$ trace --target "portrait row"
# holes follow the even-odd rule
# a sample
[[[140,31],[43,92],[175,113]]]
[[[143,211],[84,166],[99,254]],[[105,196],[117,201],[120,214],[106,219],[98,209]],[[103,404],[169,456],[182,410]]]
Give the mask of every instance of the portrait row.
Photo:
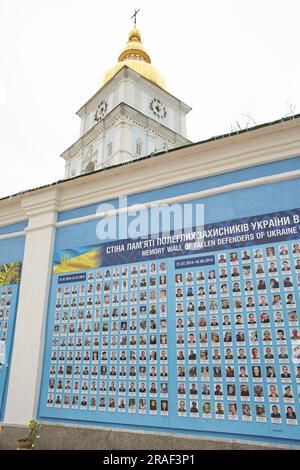
[[[108,351],[94,350],[85,350],[83,354],[79,351],[73,350],[52,350],[51,361],[67,362],[72,362],[77,358],[78,362],[90,363],[90,361],[94,364],[99,362],[107,364],[108,361],[113,364],[118,362],[123,363],[128,362],[135,363],[138,361],[143,363],[146,362],[155,362],[158,360],[162,363],[166,363],[168,358],[167,352],[165,349],[159,350],[152,350],[143,349],[137,352],[136,350],[121,350],[119,353],[115,350]]]
[[[295,378],[299,383],[300,375],[300,366],[281,365],[277,367],[273,366],[262,366],[258,364],[247,367],[246,365],[238,366],[233,364],[227,365],[229,364],[221,365],[205,366],[189,365],[190,366],[180,365],[177,366],[177,377],[180,381],[184,376],[192,380],[199,378],[203,381],[212,379],[217,381],[223,378],[230,383],[240,379],[246,379],[250,377],[253,381],[262,382],[265,380],[271,382],[275,382],[277,378],[280,381],[290,383],[295,373]]]
[[[177,350],[177,363],[194,362],[206,363],[210,361],[217,363],[224,361],[230,363],[236,361],[240,363],[248,363],[246,362],[257,363],[264,362],[268,364],[274,364],[276,359],[277,364],[290,362],[294,363],[300,363],[300,346],[293,347],[291,356],[289,353],[289,349],[285,346],[281,346],[277,348],[269,347],[264,347],[262,351],[257,347],[251,347],[250,349],[240,348],[238,350],[231,348],[217,348],[209,349],[201,348],[200,350],[192,349],[186,351],[182,349]]]
[[[137,290],[132,290],[129,295],[125,292],[121,293],[105,293],[102,295],[96,294],[95,296],[79,297],[78,300],[75,297],[70,299],[57,297],[56,302],[56,309],[62,308],[65,309],[71,307],[87,307],[98,306],[102,305],[105,306],[122,304],[135,303],[159,302],[163,302],[167,300],[167,293],[166,289],[162,289],[156,290],[151,289],[149,292],[140,290],[137,293]]]
[[[186,273],[175,273],[175,284],[179,286],[183,284],[187,286],[191,286],[195,283],[200,284],[204,284],[206,280],[209,284],[214,281],[222,282],[230,279],[231,281],[243,279],[244,281],[251,278],[270,277],[285,276],[294,272],[296,273],[297,281],[300,273],[300,258],[298,259],[278,261],[270,261],[266,263],[258,263],[254,265],[249,264],[226,267],[221,267],[210,269],[206,272],[202,271],[195,272],[191,271]]]
[[[102,320],[101,322],[92,322],[92,321],[85,323],[91,325],[93,323],[93,330],[100,331],[103,333],[113,332],[112,333],[141,332],[145,333],[149,331],[152,332],[159,330],[162,331],[167,331],[167,323],[166,319],[162,319],[158,321],[155,319],[140,319],[138,322],[136,319],[128,320],[121,319],[118,321],[114,320],[112,321]],[[71,323],[67,323],[63,322],[61,330],[66,333],[67,332],[74,332],[76,327],[75,322]],[[77,326],[78,330],[78,324],[82,323],[85,319],[78,319]]]
[[[13,287],[9,286],[11,287],[5,286],[0,286],[0,295],[2,298],[6,296],[10,299],[13,293]]]
[[[300,243],[294,243],[289,246],[286,244],[278,244],[269,246],[262,248],[255,247],[254,249],[244,249],[240,251],[231,251],[222,253],[218,255],[218,263],[223,264],[227,262],[234,263],[238,262],[240,260],[246,262],[252,259],[256,262],[265,258],[270,259],[275,258],[277,255],[281,258],[289,257],[290,256],[295,257],[300,256]]]
[[[181,285],[178,288],[178,281],[175,286],[175,295],[176,299],[191,298],[197,297],[200,298],[207,296],[212,298],[216,298],[218,294],[222,297],[227,297],[231,295],[235,296],[243,294],[248,295],[257,292],[258,294],[267,293],[267,291],[276,292],[281,289],[286,292],[290,292],[295,290],[297,296],[300,288],[300,275],[298,275],[295,283],[293,276],[286,276],[281,279],[273,276],[267,280],[263,278],[257,279],[256,281],[250,280],[240,281],[236,281],[229,283],[225,281],[221,282],[211,283],[206,286],[204,285]],[[176,274],[175,280],[181,275]]]
[[[175,287],[182,288],[195,287],[195,292],[199,292],[199,287],[207,286],[207,292],[212,293],[216,286],[210,289],[210,285],[216,284],[218,287],[222,286],[221,293],[226,287],[222,285],[227,283],[227,290],[229,283],[231,289],[237,289],[249,291],[250,287],[255,287],[259,290],[264,290],[268,288],[273,289],[279,288],[279,284],[283,287],[292,287],[299,288],[300,278],[300,259],[294,264],[286,260],[278,264],[274,261],[269,262],[265,265],[264,263],[259,263],[255,265],[249,265],[235,266],[227,268],[211,268],[207,271],[202,271],[182,273],[181,272],[174,274]]]
[[[137,377],[135,376],[144,377],[168,377],[168,368],[166,364],[159,366],[151,365],[147,367],[144,365],[140,366],[132,365],[127,366],[125,365],[114,365],[108,366],[104,365],[99,367],[95,365],[90,367],[88,365],[84,365],[81,370],[80,366],[65,365],[57,365],[59,366],[52,365],[50,369],[50,375],[58,375],[65,376],[80,375],[88,377],[98,377],[103,378],[116,376],[125,377]]]
[[[199,330],[206,330],[209,325],[211,330],[218,329],[221,325],[225,330],[228,327],[237,329],[241,328],[245,325],[248,325],[248,328],[252,328],[256,325],[260,325],[263,329],[269,325],[280,326],[298,326],[298,315],[296,310],[291,310],[285,313],[281,310],[275,310],[273,313],[264,311],[257,314],[255,312],[229,313],[223,314],[219,316],[215,313],[208,315],[202,313],[196,316],[195,314],[185,315],[177,315],[176,326],[176,330],[185,329],[194,329],[198,326]]]
[[[81,322],[85,319],[92,321],[96,321],[100,319],[109,319],[111,318],[115,320],[122,319],[135,318],[139,317],[144,319],[149,316],[153,317],[154,316],[167,317],[167,303],[161,303],[157,306],[153,304],[149,305],[151,306],[141,305],[138,307],[134,305],[132,306],[127,306],[107,308],[88,308],[72,309],[74,308],[66,309],[55,309],[55,322],[67,322],[76,320]]]
[[[274,382],[291,383],[294,378],[299,384],[300,374],[300,366],[281,365],[280,367],[255,365],[250,366],[242,365],[237,367],[233,364],[227,365],[226,364],[217,366],[177,365],[176,372],[178,382],[184,380],[195,381],[199,380],[204,381],[212,380],[221,382],[223,378],[227,382],[248,382],[250,378],[251,381],[260,383],[265,382]],[[54,364],[50,366],[49,375],[50,378],[56,376],[60,378],[81,377],[94,379],[99,377],[105,379],[108,377],[138,377],[143,379],[143,377],[156,378],[156,377],[167,378],[169,374],[168,364],[165,360],[165,364],[158,365],[151,363],[147,365],[120,364],[104,365],[99,366],[95,365],[74,365]]]
[[[297,416],[295,407],[291,405],[284,406],[283,411],[279,405],[271,405],[267,406],[260,403],[253,406],[247,403],[241,403],[240,407],[235,403],[229,402],[226,406],[221,402],[216,402],[214,405],[210,402],[204,402],[199,405],[197,401],[193,401],[188,404],[185,400],[178,400],[178,417],[184,417],[188,416],[198,418],[199,417],[211,419],[212,418],[221,419],[251,421],[255,418],[257,422],[265,423],[269,420],[273,423],[281,424],[283,422],[290,425],[298,425]]]
[[[138,383],[131,381],[125,382],[122,380],[118,382],[114,380],[110,380],[108,383],[101,380],[98,384],[98,381],[94,379],[90,381],[83,379],[82,380],[76,379],[72,380],[68,379],[64,380],[60,379],[56,380],[54,379],[50,379],[48,385],[49,392],[53,392],[54,390],[61,393],[83,393],[81,392],[95,394],[117,393],[120,395],[129,393],[129,396],[139,394],[144,397],[148,392],[151,396],[156,395],[168,396],[168,382],[160,382],[160,385],[155,381],[141,381]]]
[[[165,261],[159,262],[143,263],[133,264],[129,267],[128,265],[113,267],[108,267],[97,270],[93,270],[88,272],[87,277],[87,282],[103,280],[117,279],[121,277],[125,278],[129,276],[135,277],[134,276],[149,274],[166,274],[167,270]]]
[[[158,413],[163,416],[168,416],[169,404],[168,400],[160,400],[152,399],[148,400],[144,398],[130,398],[126,399],[121,397],[117,399],[113,396],[107,397],[101,397],[97,400],[95,396],[79,395],[64,395],[64,398],[59,394],[56,395],[48,394],[47,403],[47,407],[64,408],[68,408],[84,410],[94,410],[114,412],[121,412],[145,414],[148,412],[151,414],[156,414]]]
[[[126,346],[127,344],[133,348],[138,345],[154,347],[158,345],[162,346],[167,344],[167,334],[155,334],[141,335],[143,334],[135,335],[128,335],[122,334],[118,336],[114,334],[113,335],[101,334],[102,337],[98,336],[98,345],[101,342],[102,347],[106,349],[109,345],[111,346]],[[86,325],[84,330],[79,329],[79,332],[77,328],[77,333],[83,331],[87,334],[91,335],[92,331],[90,327]],[[54,334],[59,334],[59,329],[54,329]],[[70,334],[74,337],[75,331]],[[99,331],[94,329],[93,333]]]
[[[109,341],[107,335],[103,335],[102,341],[99,333],[90,335],[90,332],[86,334],[79,333],[75,336],[74,334],[61,336],[57,335],[52,336],[52,347],[55,351],[58,347],[65,349],[72,349],[74,348],[80,350],[91,347],[91,345],[96,348],[99,348],[100,344],[105,351],[109,349],[117,349],[123,346],[129,347],[131,349],[136,349],[136,345],[130,345],[127,339],[127,335],[120,337],[115,335],[111,336]],[[155,349],[156,345],[154,344],[155,340],[152,338],[153,344],[150,345],[150,338],[149,342],[144,338],[148,335],[142,335],[143,339],[142,340],[142,345],[148,348]],[[158,347],[162,346],[166,340],[164,334],[160,345],[160,339],[161,335],[158,335],[159,339],[156,343]]]
[[[164,273],[164,275],[146,277],[144,276],[139,278],[135,277],[128,279],[113,280],[93,283],[88,283],[77,285],[61,287],[57,287],[57,298],[63,298],[65,299],[71,297],[71,299],[79,297],[79,298],[87,296],[98,295],[114,292],[123,292],[134,291],[138,289],[156,288],[158,289],[166,286],[167,282],[167,277]]]
[[[234,399],[239,398],[245,401],[250,401],[250,398],[255,401],[260,401],[279,402],[280,400],[288,403],[299,402],[300,392],[300,385],[297,385],[297,388],[289,384],[254,384],[236,383],[223,384],[206,382],[201,384],[194,383],[178,382],[177,396],[183,398],[186,396],[200,397],[204,398],[217,397],[218,400],[223,400],[227,398]]]
[[[220,311],[223,313],[227,311],[241,312],[245,310],[248,312],[257,310],[262,311],[271,309],[280,310],[284,306],[288,309],[295,309],[297,297],[292,293],[290,293],[284,298],[279,294],[272,295],[270,299],[264,295],[259,297],[257,301],[252,297],[242,298],[235,297],[237,298],[230,299],[225,298],[220,301],[216,299],[210,299],[208,303],[204,300],[200,300],[197,302],[189,300],[179,301],[176,298],[176,312],[195,312],[196,310],[199,312],[216,312]]]
[[[222,332],[212,330],[210,334],[206,331],[201,331],[197,334],[192,332],[178,333],[176,335],[176,341],[177,345],[187,344],[194,347],[197,343],[201,346],[208,346],[213,347],[221,343],[228,346],[232,346],[234,340],[237,345],[245,345],[247,341],[251,345],[256,345],[260,342],[263,344],[286,344],[288,340],[292,345],[300,345],[300,333],[299,328],[293,328],[287,331],[281,328],[274,331],[269,329],[257,330],[258,329],[244,330],[225,330]]]

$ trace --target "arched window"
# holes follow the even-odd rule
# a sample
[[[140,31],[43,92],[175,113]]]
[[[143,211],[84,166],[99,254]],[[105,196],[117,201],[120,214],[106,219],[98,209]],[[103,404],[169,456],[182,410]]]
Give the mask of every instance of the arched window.
[[[143,152],[143,144],[141,140],[142,139],[138,139],[136,142],[136,148],[135,152],[137,156],[142,156]]]
[[[85,168],[84,173],[89,173],[95,171],[95,166],[94,162],[90,161]]]

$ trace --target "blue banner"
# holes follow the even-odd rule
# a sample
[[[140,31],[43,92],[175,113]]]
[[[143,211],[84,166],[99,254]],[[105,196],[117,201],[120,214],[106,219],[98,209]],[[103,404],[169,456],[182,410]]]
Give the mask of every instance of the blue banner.
[[[175,261],[175,269],[187,268],[192,267],[203,266],[214,265],[215,263],[215,257],[213,256],[202,256],[204,257],[190,258],[178,260]]]
[[[152,260],[164,258],[192,255],[203,252],[210,252],[238,248],[296,239],[300,238],[300,208],[287,211],[260,215],[205,225],[203,230],[198,229],[185,233],[160,234],[154,238],[127,239],[79,248],[75,250],[65,250],[55,253],[55,260],[54,273],[68,272],[135,262]]]

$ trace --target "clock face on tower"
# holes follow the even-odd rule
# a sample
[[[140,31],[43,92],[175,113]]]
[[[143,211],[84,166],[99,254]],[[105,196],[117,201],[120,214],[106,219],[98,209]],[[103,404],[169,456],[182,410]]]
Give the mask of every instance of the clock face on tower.
[[[164,106],[161,100],[157,98],[153,98],[150,104],[150,108],[154,115],[159,118],[166,118],[167,114],[166,108]]]
[[[102,101],[98,106],[96,110],[94,119],[98,122],[102,119],[105,114],[107,110],[107,103],[106,101]]]

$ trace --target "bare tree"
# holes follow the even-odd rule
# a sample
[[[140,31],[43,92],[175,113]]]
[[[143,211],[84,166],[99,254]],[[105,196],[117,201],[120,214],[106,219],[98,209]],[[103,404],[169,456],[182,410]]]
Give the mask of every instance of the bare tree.
[[[228,126],[229,128],[229,132],[232,133],[236,133],[246,129],[248,129],[256,125],[258,125],[257,124],[254,118],[248,113],[243,113],[241,114],[241,118],[236,120]]]
[[[286,106],[286,112],[283,116],[283,118],[292,117],[297,113],[295,113],[296,109],[296,105],[295,104],[290,102],[291,101],[287,101]]]

